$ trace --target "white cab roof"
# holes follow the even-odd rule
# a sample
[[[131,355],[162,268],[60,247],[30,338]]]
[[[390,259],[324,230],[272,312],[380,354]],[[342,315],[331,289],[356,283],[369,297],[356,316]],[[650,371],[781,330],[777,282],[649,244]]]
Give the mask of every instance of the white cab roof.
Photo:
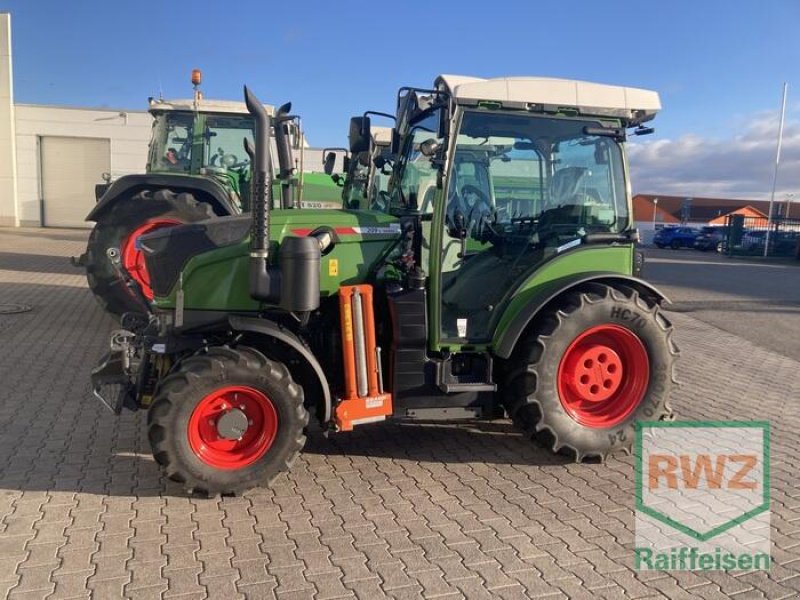
[[[199,112],[241,114],[248,114],[246,106],[244,102],[240,102],[224,100],[219,100],[201,99],[198,105]],[[149,111],[190,111],[194,110],[194,101],[191,99],[179,99],[167,100],[151,99],[149,105]],[[274,115],[275,110],[273,106],[264,104],[264,106],[269,115]]]
[[[499,102],[509,108],[524,108],[535,104],[576,108],[583,114],[618,117],[636,123],[652,119],[661,108],[658,92],[637,88],[601,84],[583,81],[538,77],[507,77],[486,79],[459,75],[440,75],[435,82],[436,88],[448,92],[457,104],[474,105],[481,101]]]

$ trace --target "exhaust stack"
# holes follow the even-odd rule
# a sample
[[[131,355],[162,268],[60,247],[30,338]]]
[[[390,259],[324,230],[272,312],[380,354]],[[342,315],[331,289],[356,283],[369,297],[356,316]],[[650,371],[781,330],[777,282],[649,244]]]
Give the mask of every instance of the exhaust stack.
[[[274,303],[278,301],[280,296],[279,291],[280,280],[279,273],[270,269],[268,264],[269,254],[269,235],[270,211],[272,204],[272,168],[269,147],[269,136],[272,125],[270,116],[255,95],[245,85],[244,89],[245,103],[249,113],[253,116],[255,123],[254,142],[255,140],[254,158],[252,164],[252,216],[250,258],[250,294],[254,299]]]
[[[260,102],[245,85],[244,91],[246,105],[255,122],[255,149],[245,142],[245,150],[253,156],[252,203],[252,220],[250,258],[250,294],[252,298],[268,304],[275,305],[288,312],[305,313],[315,310],[320,303],[320,273],[321,245],[317,236],[297,237],[288,236],[280,240],[279,266],[270,266],[270,213],[272,206],[272,168],[269,149],[269,138],[272,127],[272,120]],[[283,142],[278,143],[280,161],[286,158],[285,151],[290,151],[287,135]],[[286,120],[290,104],[285,104],[279,111],[279,118]],[[275,130],[279,131],[283,128],[279,119]]]

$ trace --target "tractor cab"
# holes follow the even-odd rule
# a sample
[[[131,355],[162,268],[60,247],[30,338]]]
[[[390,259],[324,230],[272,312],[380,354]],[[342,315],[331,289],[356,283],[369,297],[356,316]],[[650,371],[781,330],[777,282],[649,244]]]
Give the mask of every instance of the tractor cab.
[[[213,179],[222,185],[236,202],[238,211],[249,211],[251,171],[250,160],[242,141],[253,144],[254,122],[243,103],[217,100],[156,100],[151,98],[149,111],[153,116],[153,129],[148,154],[146,172],[153,174],[175,174],[207,177]],[[276,158],[273,164],[278,165],[278,148],[273,140],[270,151]],[[274,107],[264,105],[273,118],[276,114]]]
[[[429,299],[431,347],[439,349],[464,345],[491,345],[509,302],[520,286],[534,271],[570,250],[613,246],[630,248],[636,237],[631,213],[623,145],[627,129],[653,118],[661,105],[655,92],[580,82],[535,78],[509,78],[496,81],[441,75],[433,90],[402,89],[398,99],[398,125],[395,135],[398,162],[389,185],[388,211],[399,216],[413,216],[419,221],[420,251],[416,267],[427,274]]]

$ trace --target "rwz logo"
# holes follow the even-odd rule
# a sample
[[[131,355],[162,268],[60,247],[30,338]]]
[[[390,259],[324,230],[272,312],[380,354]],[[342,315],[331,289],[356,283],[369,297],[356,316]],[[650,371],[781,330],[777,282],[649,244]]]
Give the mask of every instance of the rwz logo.
[[[730,489],[746,490],[755,490],[760,482],[745,479],[758,462],[758,456],[751,454],[716,455],[702,454],[694,455],[682,454],[678,456],[659,454],[651,454],[648,459],[648,489],[657,489],[663,480],[664,485],[672,489],[683,487],[687,489],[696,489],[704,482],[709,489],[719,489],[724,486]],[[727,465],[734,466],[733,472],[728,468],[729,478],[725,478]]]

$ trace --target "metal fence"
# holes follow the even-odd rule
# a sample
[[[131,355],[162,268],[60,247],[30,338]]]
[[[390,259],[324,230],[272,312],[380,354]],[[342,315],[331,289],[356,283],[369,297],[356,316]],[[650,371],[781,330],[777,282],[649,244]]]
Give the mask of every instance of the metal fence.
[[[725,251],[728,255],[751,256],[763,256],[767,246],[767,256],[774,257],[789,257],[800,258],[800,218],[773,218],[771,224],[766,217],[746,217],[742,215],[730,215],[727,219],[725,234]]]

